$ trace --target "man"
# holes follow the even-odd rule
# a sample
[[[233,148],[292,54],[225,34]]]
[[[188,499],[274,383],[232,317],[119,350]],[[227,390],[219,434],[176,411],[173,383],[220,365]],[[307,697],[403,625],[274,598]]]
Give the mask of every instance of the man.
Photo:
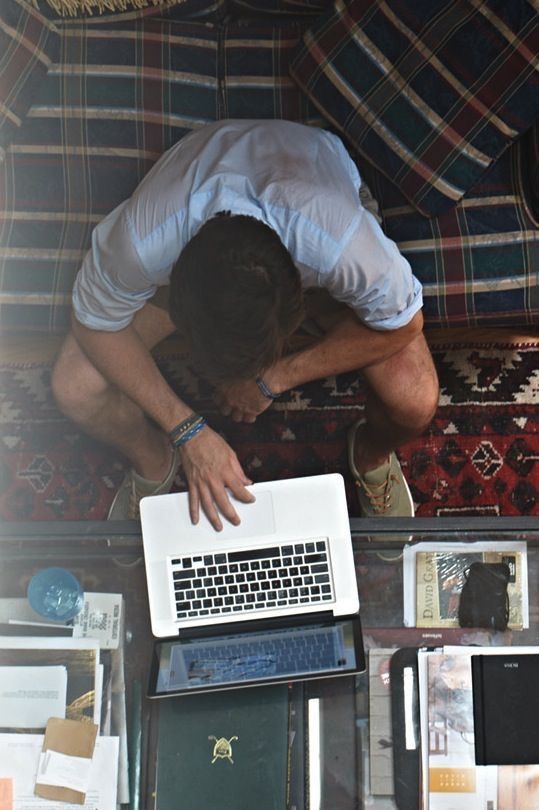
[[[118,448],[132,464],[109,513],[109,518],[136,517],[140,496],[170,491],[179,462],[188,482],[191,520],[196,523],[201,508],[217,531],[223,528],[222,517],[234,524],[239,520],[231,498],[251,502],[248,478],[229,444],[168,387],[149,353],[156,344],[179,328],[187,339],[194,367],[215,385],[218,404],[235,421],[253,422],[280,393],[306,382],[357,369],[362,371],[369,389],[364,423],[352,426],[349,456],[363,514],[413,515],[413,503],[394,452],[402,442],[424,431],[436,410],[438,395],[436,374],[422,333],[421,288],[405,259],[359,200],[360,176],[339,138],[325,131],[285,121],[232,121],[214,123],[188,135],[161,157],[133,194],[95,228],[90,249],[74,284],[72,331],[65,341],[53,373],[53,390],[61,409],[91,435]],[[298,351],[286,352],[286,342],[302,320],[303,289],[320,288],[342,305],[340,313],[320,339]],[[162,309],[162,292],[168,291],[169,310]]]

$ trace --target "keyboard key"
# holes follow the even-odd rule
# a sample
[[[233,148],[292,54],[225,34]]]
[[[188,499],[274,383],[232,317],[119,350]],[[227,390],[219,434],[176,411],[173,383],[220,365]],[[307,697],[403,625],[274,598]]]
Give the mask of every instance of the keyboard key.
[[[186,570],[176,571],[173,572],[173,581],[179,581],[189,579],[196,575],[195,570],[190,568]]]
[[[304,552],[304,544],[297,544],[294,546],[294,550],[295,554],[303,554]]]
[[[289,555],[293,554],[293,546],[289,545],[282,547],[282,554],[285,555]]]
[[[216,554],[214,560],[215,558],[215,563],[219,565],[222,564],[226,563],[226,554]]]
[[[213,556],[209,555],[205,555],[203,559],[204,565],[208,566],[213,564]]]
[[[280,552],[279,547],[268,547],[270,548],[248,549],[236,552],[232,552],[228,554],[229,562],[235,562],[266,559],[280,556]]]
[[[306,544],[306,551],[307,553],[311,553],[315,551],[315,544],[311,542]]]
[[[310,564],[320,562],[324,562],[327,560],[327,556],[324,554],[317,553],[313,554],[309,554],[304,557],[304,562]]]

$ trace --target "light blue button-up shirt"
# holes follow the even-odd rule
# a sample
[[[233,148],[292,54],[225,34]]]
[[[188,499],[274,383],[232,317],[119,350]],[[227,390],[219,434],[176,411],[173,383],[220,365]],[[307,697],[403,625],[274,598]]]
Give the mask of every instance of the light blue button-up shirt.
[[[395,244],[383,232],[374,216],[361,205],[358,194],[362,179],[340,139],[327,131],[281,120],[227,120],[211,124],[189,134],[160,158],[129,199],[116,208],[93,230],[92,245],[75,280],[72,303],[77,320],[90,328],[109,331],[123,329],[159,286],[168,284],[170,273],[183,248],[206,221],[221,211],[253,216],[275,229],[299,269],[304,288],[321,287],[356,312],[359,319],[374,329],[389,330],[404,326],[422,306],[421,286]]]

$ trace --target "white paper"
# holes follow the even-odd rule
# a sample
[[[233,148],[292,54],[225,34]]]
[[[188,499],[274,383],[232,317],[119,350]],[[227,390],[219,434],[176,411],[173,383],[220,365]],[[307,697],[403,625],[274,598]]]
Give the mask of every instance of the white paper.
[[[99,655],[100,645],[97,639],[90,638],[86,639],[82,638],[40,637],[34,637],[0,636],[0,649],[30,649],[41,650],[45,649],[58,650],[96,650],[96,657],[94,681],[94,689],[99,687]],[[94,715],[93,720],[98,726],[100,721],[101,707],[96,700],[94,703]]]
[[[0,666],[0,724],[3,728],[18,729],[45,729],[48,719],[52,716],[65,718],[67,681],[67,670],[65,666],[52,666]]]
[[[49,749],[41,752],[38,768],[37,784],[68,788],[86,794],[89,784],[92,764],[92,758],[67,755],[57,751]]]
[[[83,638],[95,638],[99,640],[102,649],[117,649],[119,645],[121,626],[121,615],[123,598],[121,594],[85,592],[83,605],[81,611],[73,620],[74,629],[73,636]]]
[[[0,734],[0,778],[11,779],[13,787],[13,810],[97,810],[116,810],[118,755],[118,737],[97,737],[90,773],[89,784],[84,805],[48,800],[34,795],[34,788],[38,771],[38,766],[44,739],[44,735]]]

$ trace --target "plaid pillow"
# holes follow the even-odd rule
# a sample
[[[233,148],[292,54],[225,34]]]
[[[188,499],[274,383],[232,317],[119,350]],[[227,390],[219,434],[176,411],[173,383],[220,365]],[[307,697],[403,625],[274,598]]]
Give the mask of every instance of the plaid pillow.
[[[55,58],[59,40],[58,33],[54,25],[45,18],[31,5],[23,0],[1,0],[0,5],[0,161],[3,157],[4,151],[23,122],[35,92],[39,87],[51,62]]]
[[[255,24],[231,24],[223,27],[222,48],[221,96],[222,106],[220,118],[256,118],[285,119],[301,122],[320,121],[319,114],[289,75],[290,62],[301,37],[301,27],[291,22],[281,25]]]
[[[6,154],[4,165],[0,167],[0,186],[4,188],[3,210],[4,234],[0,248],[0,318],[3,331],[64,331],[69,324],[71,293],[74,277],[89,246],[92,229],[102,217],[129,196],[160,155],[186,133],[217,118],[217,76],[218,32],[212,25],[145,18],[124,22],[67,24],[63,33],[61,61],[52,65],[19,133]]]
[[[258,15],[289,15],[294,16],[315,15],[327,9],[333,0],[230,0],[230,4],[231,10],[241,13],[249,12]]]
[[[527,153],[526,160],[528,168],[528,175],[527,173],[530,204],[533,210],[535,216],[539,221],[539,121],[537,121],[534,126],[530,129],[526,135]]]
[[[539,77],[536,69],[539,46],[539,15],[527,0],[376,0],[336,0],[332,11],[322,16],[306,33],[290,73],[326,117],[348,139],[349,143],[398,185],[407,198],[426,216],[438,214],[456,204],[498,157],[539,115]]]
[[[520,140],[504,153],[457,205],[437,217],[426,218],[411,205],[397,188],[378,171],[360,163],[360,170],[380,204],[385,232],[396,242],[423,286],[425,323],[427,327],[513,326],[519,328],[539,325],[539,253],[538,222],[526,200],[524,184],[529,172],[524,140]]]

